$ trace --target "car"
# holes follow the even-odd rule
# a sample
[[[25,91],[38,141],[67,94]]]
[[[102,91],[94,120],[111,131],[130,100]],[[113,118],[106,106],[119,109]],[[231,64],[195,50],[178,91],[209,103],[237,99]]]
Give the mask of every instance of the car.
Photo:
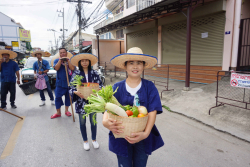
[[[37,60],[37,58],[35,57],[29,57],[26,61],[26,62],[23,69],[21,71],[21,77],[22,83],[26,83],[32,81],[34,81],[34,74],[33,65]],[[52,88],[55,88],[56,78],[56,73],[57,75],[56,69],[55,71],[53,67],[51,67],[51,62],[52,58],[50,57],[43,57],[41,58],[48,61],[50,65],[50,69],[48,73],[47,74],[49,78],[49,82],[50,82]]]

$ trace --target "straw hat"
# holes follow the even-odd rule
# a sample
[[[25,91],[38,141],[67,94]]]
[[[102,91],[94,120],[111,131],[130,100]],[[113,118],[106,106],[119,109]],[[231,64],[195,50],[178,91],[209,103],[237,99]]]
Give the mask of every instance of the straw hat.
[[[78,62],[83,59],[87,59],[91,61],[91,66],[92,66],[98,62],[98,58],[94,55],[89,53],[81,53],[79,54],[78,54],[74,56],[70,59],[71,63],[75,66],[78,66]]]
[[[36,51],[32,53],[32,56],[35,57],[37,56],[35,54],[39,53],[43,55],[41,56],[45,56],[45,52],[41,51]]]
[[[46,51],[44,57],[50,57],[52,55],[50,53]]]
[[[143,53],[141,49],[137,47],[133,47],[128,50],[127,53],[121,54],[116,56],[111,59],[111,63],[117,67],[124,69],[125,69],[125,62],[128,61],[144,61],[145,63],[145,68],[152,68],[156,63],[157,65],[157,58],[154,56],[148,55]]]
[[[17,53],[10,50],[0,50],[0,58],[2,58],[2,54],[9,54],[10,56],[9,60],[10,59],[13,59],[17,57]]]
[[[53,68],[54,61],[55,59],[59,59],[60,57],[59,51],[55,56],[54,55],[51,61],[51,65]],[[69,52],[67,52],[67,57],[70,59],[73,55]]]

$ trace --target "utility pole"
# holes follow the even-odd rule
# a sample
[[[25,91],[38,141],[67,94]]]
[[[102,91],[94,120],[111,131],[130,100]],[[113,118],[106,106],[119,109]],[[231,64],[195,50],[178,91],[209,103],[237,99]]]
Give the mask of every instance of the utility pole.
[[[82,21],[81,10],[82,12],[81,5],[82,1],[84,3],[92,4],[92,2],[83,0],[67,0],[67,2],[77,2],[78,4],[78,12],[77,12],[79,20],[79,31],[78,29],[79,37],[79,53],[83,52],[82,51],[82,44],[81,35]]]
[[[59,17],[63,17],[63,29],[60,29],[60,31],[63,31],[63,36],[62,43],[62,47],[64,47],[64,42],[65,38],[64,40],[65,36],[64,34],[66,33],[64,32],[65,30],[68,31],[68,29],[64,29],[64,7],[62,12],[61,9],[59,12],[58,10],[56,11],[63,14],[60,16],[60,14],[57,16]]]

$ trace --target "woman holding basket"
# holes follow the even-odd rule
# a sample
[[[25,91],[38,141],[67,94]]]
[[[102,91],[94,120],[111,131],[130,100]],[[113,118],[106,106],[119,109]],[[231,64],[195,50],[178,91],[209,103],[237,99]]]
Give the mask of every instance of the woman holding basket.
[[[91,65],[92,66],[97,63],[98,59],[97,57],[91,54],[87,53],[81,53],[79,54],[74,56],[70,59],[71,63],[75,66],[78,66],[79,69],[74,71],[71,78],[71,83],[75,81],[77,77],[82,77],[81,82],[82,83],[98,83],[100,88],[104,87],[103,86],[103,85],[96,70],[91,69]],[[83,110],[85,104],[88,104],[87,97],[84,97],[78,90],[77,92],[76,86],[71,85],[70,88],[69,92],[72,98],[75,103],[75,109],[77,114],[78,112],[79,116],[80,130],[84,141],[83,146],[86,151],[90,149],[90,147],[88,141],[86,129],[86,119],[87,118],[83,119],[83,115],[85,114],[84,108]],[[93,115],[95,114],[90,114],[90,117],[89,117],[91,125],[92,141],[94,148],[99,148],[99,144],[96,140],[97,126],[93,121]]]
[[[117,83],[113,85],[113,90],[119,89],[114,95],[117,99],[121,105],[140,106],[145,106],[148,111],[148,121],[144,132],[132,133],[130,137],[128,135],[124,138],[115,138],[113,133],[118,134],[124,133],[123,132],[124,127],[120,126],[121,122],[108,118],[108,114],[106,111],[103,116],[103,125],[110,130],[109,137],[109,149],[117,155],[118,162],[118,166],[127,167],[145,167],[147,163],[148,156],[154,151],[164,145],[163,141],[160,134],[155,125],[156,115],[162,113],[162,107],[158,91],[153,83],[140,77],[144,69],[148,68],[152,68],[157,62],[157,58],[149,55],[143,54],[140,48],[136,47],[129,49],[127,53],[121,54],[116,56],[111,59],[111,63],[117,67],[127,70],[128,77],[127,79]]]

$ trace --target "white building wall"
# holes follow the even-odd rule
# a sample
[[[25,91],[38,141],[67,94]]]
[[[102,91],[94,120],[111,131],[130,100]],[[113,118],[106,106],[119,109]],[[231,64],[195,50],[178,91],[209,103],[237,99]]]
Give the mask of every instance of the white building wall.
[[[12,41],[16,41],[20,42],[19,37],[19,26],[14,21],[11,21],[12,19],[4,14],[0,12],[0,41],[2,41],[6,43],[6,44],[11,46],[12,45]],[[19,47],[14,47],[13,50],[19,51]]]

